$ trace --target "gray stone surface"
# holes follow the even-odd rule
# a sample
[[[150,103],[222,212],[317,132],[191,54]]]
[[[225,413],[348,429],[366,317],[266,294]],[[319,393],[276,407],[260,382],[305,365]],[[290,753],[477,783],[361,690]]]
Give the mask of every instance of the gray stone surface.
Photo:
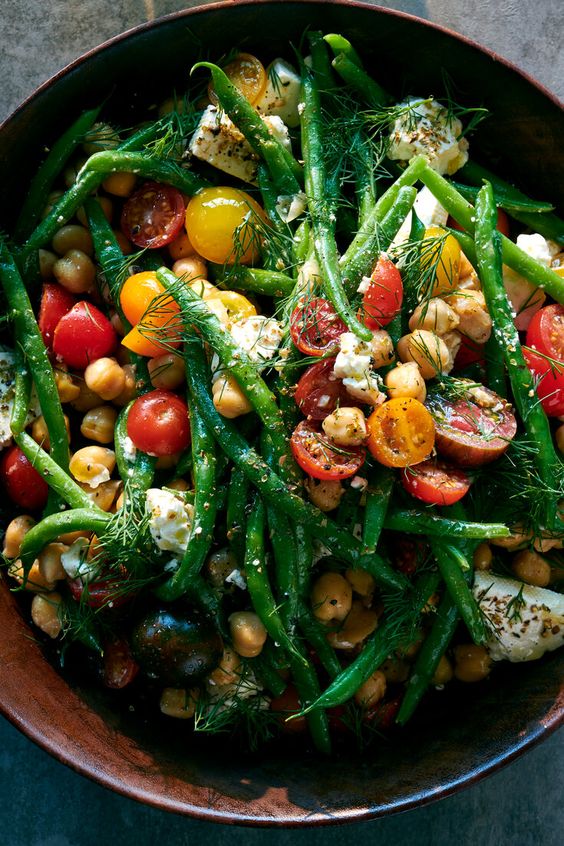
[[[425,844],[478,844],[485,846],[557,846],[562,843],[562,773],[564,769],[564,736],[561,732],[491,779],[435,805],[381,821],[321,831],[255,831],[221,827],[174,817],[121,798],[86,780],[49,758],[4,721],[0,721],[0,845],[5,846],[97,846],[111,841],[126,846],[166,842],[167,846],[182,846],[202,838],[221,846],[233,842],[255,846],[266,839],[275,846],[290,844],[343,844],[354,838],[377,840],[379,846],[408,843]],[[2,0],[0,7],[0,80],[0,120],[40,83],[77,56],[107,38],[148,19],[199,3],[162,0]],[[452,28],[492,48],[533,75],[559,96],[564,98],[563,0],[405,0],[382,5],[416,14]]]

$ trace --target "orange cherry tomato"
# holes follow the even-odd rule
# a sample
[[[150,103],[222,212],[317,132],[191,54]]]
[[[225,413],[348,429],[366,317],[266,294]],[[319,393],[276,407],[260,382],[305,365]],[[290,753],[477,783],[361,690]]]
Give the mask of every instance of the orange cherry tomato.
[[[266,71],[259,59],[249,53],[240,53],[222,69],[234,86],[238,89],[253,106],[258,101],[264,92],[267,84],[267,76]],[[208,95],[212,104],[219,105],[212,81],[208,87]]]
[[[267,221],[264,211],[250,195],[238,189],[222,186],[203,189],[191,199],[186,210],[186,231],[195,251],[209,261],[220,264],[227,263],[251,264],[259,258],[260,252],[262,227]]]
[[[178,306],[172,297],[165,295],[165,289],[157,279],[155,271],[148,271],[132,275],[124,283],[120,296],[120,303],[125,316],[134,328],[122,339],[123,346],[141,355],[153,357],[163,354],[163,347],[177,347],[179,342],[174,340],[178,335],[178,325],[177,318],[179,311]]]
[[[384,403],[371,414],[367,421],[369,435],[367,445],[370,452],[377,461],[389,467],[406,467],[420,462],[426,459],[433,449],[435,437],[435,426],[432,416],[422,403],[412,398],[395,398]]]

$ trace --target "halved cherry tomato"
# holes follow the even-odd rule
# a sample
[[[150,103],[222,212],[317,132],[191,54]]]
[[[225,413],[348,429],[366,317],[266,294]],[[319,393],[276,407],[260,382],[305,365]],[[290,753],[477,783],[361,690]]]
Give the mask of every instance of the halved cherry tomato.
[[[4,450],[0,462],[0,479],[10,499],[17,505],[27,510],[34,511],[43,508],[47,501],[48,491],[48,485],[19,447],[14,445]]]
[[[526,338],[528,349],[524,349],[524,353],[528,366],[537,379],[537,392],[546,413],[551,416],[560,416],[564,414],[564,306],[557,304],[553,304],[540,309],[532,318],[529,325]],[[541,354],[537,356],[533,350]]]
[[[267,221],[263,210],[255,200],[247,193],[237,189],[223,186],[204,188],[191,199],[186,210],[186,231],[193,246],[197,253],[209,261],[220,264],[237,262],[241,264],[250,264],[257,260],[260,254],[261,240],[261,228]]]
[[[290,331],[293,343],[304,355],[320,356],[333,349],[338,349],[340,336],[348,331],[347,327],[338,315],[330,302],[325,299],[317,297],[294,309],[290,319]]]
[[[498,231],[507,237],[510,237],[510,224],[508,216],[503,209],[498,208],[497,213],[497,223],[496,227]],[[465,231],[464,229],[453,217],[449,216],[447,223],[447,227],[461,231]]]
[[[246,53],[240,53],[222,69],[233,85],[239,90],[252,105],[256,103],[264,92],[267,84],[267,74],[263,65],[256,56]],[[211,102],[217,106],[218,101],[212,81],[208,86],[208,95]]]
[[[57,356],[61,357],[69,367],[81,370],[87,368],[88,364],[102,357],[108,356],[114,351],[117,341],[117,336],[113,327],[109,320],[96,306],[86,301],[80,301],[73,306],[71,310],[60,319],[54,331],[53,350]]]
[[[56,283],[45,283],[43,287],[39,313],[38,324],[45,344],[48,349],[52,348],[54,331],[61,318],[71,310],[77,301],[76,297],[60,285]]]
[[[132,682],[139,670],[139,666],[132,656],[130,648],[127,642],[123,639],[116,639],[104,644],[103,661],[103,680],[106,687],[113,689],[122,689]]]
[[[290,443],[293,455],[300,467],[311,477],[323,480],[336,480],[345,479],[355,475],[363,464],[365,460],[365,450],[361,447],[338,448],[321,432],[311,423],[304,420],[299,423],[292,435]]]
[[[172,242],[182,229],[185,213],[185,203],[182,194],[174,187],[154,182],[147,182],[127,199],[123,207],[121,218],[121,228],[126,237],[139,247],[153,249],[162,247]]]
[[[148,271],[135,274],[127,278],[120,293],[120,303],[126,318],[134,327],[122,340],[122,344],[127,348],[143,356],[155,357],[163,354],[163,347],[176,347],[180,344],[177,338],[179,329],[177,319],[179,307],[173,298],[165,294],[165,289],[157,279],[155,271]]]
[[[314,420],[322,420],[329,414],[333,412],[338,405],[351,406],[351,398],[343,385],[341,380],[333,376],[333,370],[335,359],[331,358],[315,363],[306,369],[298,382],[294,397],[296,403],[304,415]]]
[[[245,296],[235,291],[228,290],[224,291],[217,291],[213,296],[208,299],[219,300],[226,309],[228,318],[230,322],[241,320],[245,318],[254,316],[258,313],[252,302]]]
[[[403,286],[400,272],[394,264],[388,258],[381,256],[372,272],[370,284],[363,296],[362,308],[363,312],[362,318],[366,326],[371,329],[379,329],[389,324],[397,315],[401,309],[403,298]]]
[[[453,370],[460,370],[472,364],[477,363],[485,364],[485,344],[478,344],[467,336],[461,334],[461,343],[455,359]]]
[[[523,353],[529,368],[535,377],[536,381],[536,391],[546,415],[557,417],[564,415],[564,364],[553,363],[525,347]]]
[[[96,609],[110,607],[117,608],[134,598],[135,592],[123,591],[124,581],[116,577],[114,578],[101,578],[85,585],[80,578],[71,579],[67,581],[69,589],[74,600],[86,604],[90,607]]]
[[[401,481],[405,490],[416,498],[426,503],[445,506],[451,505],[463,498],[469,490],[471,482],[466,473],[460,469],[434,459],[429,459],[419,464],[405,469],[401,475]]]
[[[509,403],[494,392],[482,386],[480,386],[480,401],[473,395],[469,394],[464,398],[451,400],[432,392],[427,396],[426,404],[434,419],[436,431],[435,445],[438,453],[461,467],[476,467],[493,461],[505,452],[516,433],[517,424]]]
[[[552,304],[541,309],[531,318],[526,337],[527,345],[541,353],[559,362],[564,362],[564,306],[560,304]]]
[[[421,402],[412,398],[396,398],[387,401],[373,411],[367,421],[368,431],[368,449],[377,461],[389,467],[405,467],[419,463],[428,457],[433,447],[435,438],[435,427],[430,413]]]
[[[186,403],[178,396],[166,390],[154,390],[136,399],[130,409],[127,420],[127,432],[136,447],[149,455],[158,456],[172,455],[185,449],[190,444],[190,425]]]

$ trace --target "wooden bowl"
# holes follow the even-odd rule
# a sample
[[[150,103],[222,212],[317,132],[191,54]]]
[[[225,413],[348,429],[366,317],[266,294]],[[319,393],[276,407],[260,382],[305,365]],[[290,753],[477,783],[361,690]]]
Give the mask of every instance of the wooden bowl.
[[[432,695],[412,724],[360,758],[353,749],[330,762],[286,744],[255,755],[236,753],[225,743],[195,741],[184,727],[151,719],[137,706],[131,711],[127,692],[112,695],[58,671],[49,650],[31,636],[27,610],[3,584],[0,590],[0,709],[25,734],[61,761],[110,788],[147,804],[205,819],[239,824],[293,826],[369,818],[413,807],[447,795],[506,764],[564,722],[564,650],[529,665],[498,667],[491,680],[478,686],[453,685],[451,691]],[[471,142],[472,153],[543,200],[564,201],[564,158],[560,152],[564,123],[563,109],[549,93],[495,55],[450,32],[410,16],[357,3],[282,2],[226,2],[173,15],[115,38],[78,60],[38,89],[0,128],[0,224],[9,230],[29,179],[48,144],[78,111],[109,97],[108,107],[125,127],[143,115],[147,105],[164,99],[173,84],[182,92],[192,63],[206,48],[215,57],[239,44],[263,57],[290,53],[288,43],[297,43],[306,26],[346,34],[361,51],[378,79],[397,94],[444,94],[444,70],[454,82],[454,97],[464,103],[488,106],[493,114]]]

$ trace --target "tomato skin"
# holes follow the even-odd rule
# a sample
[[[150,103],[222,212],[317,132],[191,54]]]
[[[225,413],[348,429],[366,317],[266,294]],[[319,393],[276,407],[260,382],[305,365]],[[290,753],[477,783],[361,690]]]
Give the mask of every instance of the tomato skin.
[[[499,208],[497,210],[497,222],[496,227],[499,232],[507,237],[510,237],[510,224],[509,217],[503,209]],[[447,227],[461,231],[465,231],[463,227],[453,218],[450,215],[447,222]]]
[[[48,349],[52,349],[54,332],[61,318],[71,310],[77,301],[76,297],[60,285],[56,283],[44,283],[42,291],[38,322],[39,328],[43,338],[45,345]]]
[[[560,368],[542,357],[527,349],[523,349],[523,353],[528,366],[536,380],[536,391],[546,415],[557,417],[564,415],[564,362]]]
[[[435,427],[430,413],[421,402],[412,398],[395,398],[387,401],[373,411],[367,421],[369,435],[367,443],[369,451],[378,462],[390,467],[405,467],[419,463],[428,457],[433,447],[435,438]]]
[[[352,399],[344,387],[341,380],[332,376],[335,359],[331,358],[313,364],[305,370],[298,382],[294,396],[295,401],[303,414],[313,420],[323,420],[326,416],[334,411],[337,406],[350,406]]]
[[[469,478],[463,470],[434,459],[430,459],[419,464],[405,469],[401,475],[401,481],[405,490],[414,497],[428,504],[447,506],[454,504],[464,497],[468,491],[471,483]]]
[[[236,261],[242,264],[251,264],[259,258],[260,254],[257,233],[257,225],[262,221],[267,222],[264,211],[250,195],[238,189],[222,186],[204,189],[192,197],[186,209],[186,229],[189,239],[197,253],[209,261],[220,264],[232,264]]]
[[[134,192],[126,201],[123,207],[120,224],[124,235],[132,242],[142,248],[156,249],[165,246],[175,240],[183,227],[185,212],[185,204],[183,196],[176,188],[156,182],[147,182]]]
[[[62,358],[69,367],[81,370],[85,369],[90,363],[100,358],[110,355],[114,351],[117,344],[117,336],[113,327],[109,320],[97,307],[86,301],[80,301],[74,305],[72,309],[60,319],[54,332],[53,349],[54,353]]]
[[[171,296],[163,296],[165,289],[158,280],[154,271],[147,271],[134,274],[126,279],[120,294],[120,303],[125,316],[133,327],[122,340],[123,346],[141,355],[151,357],[162,355],[166,348],[179,346],[179,341],[175,340],[178,336],[177,316],[179,312],[179,306]],[[151,334],[140,331],[138,327],[140,322]],[[154,334],[149,330],[158,329]]]
[[[323,298],[318,297],[310,300],[294,309],[290,319],[290,331],[293,343],[304,355],[320,356],[339,347],[339,338],[343,333],[348,331],[347,327],[338,315],[330,302]]]
[[[122,689],[133,681],[139,671],[139,666],[132,656],[128,643],[123,639],[116,639],[105,644],[103,656],[103,679],[105,686],[111,689]]]
[[[301,709],[298,693],[294,685],[290,683],[280,696],[272,698],[270,704],[270,710],[279,716],[280,729],[286,734],[298,734],[303,733],[306,729],[306,718],[302,716],[296,717],[290,720],[287,718],[293,715],[299,713]]]
[[[295,459],[304,472],[314,478],[324,480],[339,480],[349,478],[356,474],[365,461],[365,450],[361,447],[349,447],[345,450],[340,447],[338,451],[331,443],[313,424],[304,420],[299,423],[292,435],[290,442],[291,449]]]
[[[159,389],[148,393],[136,399],[130,409],[127,421],[127,432],[136,448],[152,456],[172,455],[185,449],[190,444],[190,427],[187,404],[179,397],[168,391]]]
[[[16,505],[27,510],[36,511],[44,507],[47,501],[48,491],[48,485],[19,447],[14,445],[3,451],[0,461],[0,479],[9,497]]]
[[[123,592],[124,580],[117,578],[101,578],[85,585],[80,578],[66,580],[74,601],[84,603],[94,609],[110,607],[117,608],[125,604],[134,597],[135,592]]]
[[[223,71],[234,86],[240,90],[249,102],[253,105],[258,101],[266,89],[267,81],[266,71],[260,60],[250,53],[240,53],[224,67]],[[208,95],[211,102],[215,105],[219,104],[213,84],[210,80],[208,87]]]
[[[537,379],[537,394],[546,413],[551,416],[560,416],[564,414],[564,307],[559,304],[553,304],[542,308],[534,314],[527,329],[526,342],[529,349],[523,350],[529,368]],[[554,361],[549,361],[542,356],[547,356]],[[553,362],[562,363],[561,367]],[[536,355],[535,351],[541,354]]]
[[[554,304],[544,307],[537,311],[530,321],[526,336],[526,345],[559,362],[564,362],[564,306],[560,304]]]
[[[464,335],[461,335],[461,343],[454,362],[453,370],[460,370],[465,368],[472,364],[480,364],[485,365],[485,344],[478,344],[471,339]]]
[[[374,330],[381,328],[389,324],[400,312],[403,300],[403,285],[400,272],[394,264],[386,257],[380,256],[371,276],[371,280],[368,290],[364,293],[362,307],[363,312],[362,319],[367,327]]]

